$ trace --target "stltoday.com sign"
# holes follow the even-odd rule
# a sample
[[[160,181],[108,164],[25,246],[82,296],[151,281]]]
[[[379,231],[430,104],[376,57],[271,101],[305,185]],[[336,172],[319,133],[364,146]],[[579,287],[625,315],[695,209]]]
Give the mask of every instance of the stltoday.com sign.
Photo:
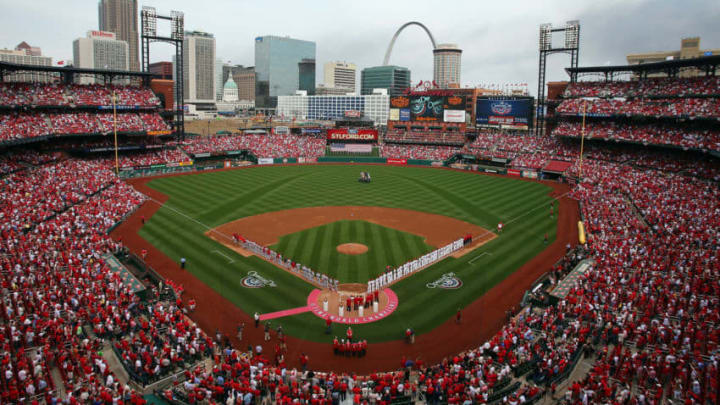
[[[362,129],[358,130],[350,129],[327,129],[327,140],[378,140],[378,134],[377,130],[371,129]]]

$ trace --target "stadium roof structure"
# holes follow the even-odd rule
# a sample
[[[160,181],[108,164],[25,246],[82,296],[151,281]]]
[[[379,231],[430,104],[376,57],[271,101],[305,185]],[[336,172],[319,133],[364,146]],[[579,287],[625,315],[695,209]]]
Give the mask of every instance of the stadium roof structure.
[[[628,65],[602,66],[589,67],[567,68],[564,70],[571,76],[579,74],[602,74],[625,73],[633,73],[642,76],[651,73],[665,72],[671,77],[682,69],[689,68],[696,68],[705,71],[707,75],[715,74],[720,64],[720,55],[711,55],[688,59],[666,60],[667,61]]]
[[[5,62],[0,62],[0,81],[3,81],[6,74],[21,71],[29,71],[51,73],[57,73],[71,80],[72,76],[77,75],[99,75],[111,77],[119,76],[132,77],[138,77],[147,80],[151,79],[153,74],[149,72],[145,72],[99,69],[94,69],[70,67],[58,66],[44,66],[28,65]]]

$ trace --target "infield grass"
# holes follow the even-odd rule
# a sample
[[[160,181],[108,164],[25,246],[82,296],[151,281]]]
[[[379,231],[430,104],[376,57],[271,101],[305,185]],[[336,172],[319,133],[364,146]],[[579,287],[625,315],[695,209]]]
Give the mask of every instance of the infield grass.
[[[154,179],[147,184],[170,197],[140,231],[140,235],[174,260],[187,257],[189,271],[248,313],[266,313],[305,305],[307,296],[313,288],[306,282],[255,257],[246,258],[203,235],[207,230],[242,217],[291,208],[322,206],[376,206],[409,209],[449,216],[493,230],[500,220],[507,225],[498,237],[459,259],[448,258],[394,285],[400,304],[393,314],[379,322],[353,327],[357,336],[375,342],[400,339],[406,327],[412,327],[420,334],[431,330],[452,316],[460,308],[468,305],[544,249],[544,234],[548,234],[550,243],[555,239],[557,215],[549,217],[550,188],[542,184],[501,177],[479,175],[475,173],[414,167],[334,165],[322,166],[261,167]],[[285,332],[303,339],[328,342],[329,338],[324,333],[324,321],[307,313],[274,320],[273,325],[282,324]],[[448,272],[454,272],[463,282],[462,288],[454,290],[428,289],[426,285]],[[241,287],[240,281],[250,270],[276,282],[277,287],[249,289]],[[311,260],[331,262],[336,243],[330,240],[327,248],[310,254]],[[374,179],[371,184],[357,183],[359,171],[369,171]],[[384,259],[373,259],[372,267],[381,262],[381,271],[385,266]],[[376,237],[369,237],[369,243],[376,243]],[[357,276],[358,283],[369,279]],[[278,243],[282,249],[283,238]]]
[[[389,264],[394,268],[435,249],[426,244],[422,237],[364,221],[355,221],[343,220],[283,236],[272,248],[285,257],[337,279],[341,283],[364,283],[380,275]],[[335,247],[345,243],[357,243],[366,245],[369,249],[366,253],[355,255],[340,254]]]

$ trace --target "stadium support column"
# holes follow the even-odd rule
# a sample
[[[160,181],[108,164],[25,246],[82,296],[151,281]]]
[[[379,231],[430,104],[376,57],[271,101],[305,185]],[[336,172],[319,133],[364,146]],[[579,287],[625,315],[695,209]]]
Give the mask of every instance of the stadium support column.
[[[546,94],[545,90],[546,82],[546,63],[548,55],[556,53],[565,53],[570,54],[572,68],[577,68],[579,55],[579,38],[580,26],[577,20],[567,22],[565,26],[561,28],[552,28],[552,24],[544,24],[540,25],[539,36],[539,53],[538,82],[536,120],[535,134],[542,137],[545,133],[547,106]],[[552,42],[552,35],[556,32],[563,32],[565,36],[563,47],[553,47]],[[570,78],[573,83],[577,77],[573,70]]]

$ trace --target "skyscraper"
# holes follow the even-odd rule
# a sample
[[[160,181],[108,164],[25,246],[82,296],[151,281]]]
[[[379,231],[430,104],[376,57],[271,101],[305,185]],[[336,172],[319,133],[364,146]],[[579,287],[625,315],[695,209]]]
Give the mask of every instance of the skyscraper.
[[[130,62],[129,69],[135,71],[140,71],[138,44],[138,7],[137,0],[99,0],[98,6],[99,22],[99,30],[115,33],[117,39],[127,42],[129,46],[129,58]]]
[[[326,88],[341,89],[345,91],[342,93],[351,93],[356,91],[356,65],[352,63],[342,62],[327,62],[324,66],[324,84]]]
[[[461,78],[461,60],[462,50],[458,48],[456,44],[440,44],[433,50],[434,60],[434,66],[433,79],[438,86],[442,88],[455,87],[459,87]]]
[[[388,94],[391,96],[401,95],[405,89],[409,88],[411,84],[411,73],[409,69],[404,67],[388,65],[389,66],[379,66],[366,68],[361,71],[361,95],[367,95],[372,94],[374,89],[378,88],[387,89]]]
[[[115,33],[100,31],[89,31],[86,38],[78,38],[73,43],[73,67],[83,68],[127,71],[129,62],[129,48],[127,42],[116,39]],[[78,81],[83,84],[96,83],[98,77],[85,76],[81,76]]]
[[[293,39],[288,37],[270,36],[262,36],[255,39],[256,102],[256,106],[260,108],[276,108],[278,95],[292,95],[300,88],[300,64],[303,59],[316,59],[316,46],[315,42]]]
[[[192,104],[212,104],[216,101],[215,62],[215,39],[213,34],[197,31],[186,31],[183,44],[184,48],[184,58],[183,62],[184,78],[184,97],[186,102]]]
[[[315,59],[303,58],[298,64],[298,90],[302,90],[306,91],[308,95],[315,95],[315,73],[316,63]]]

